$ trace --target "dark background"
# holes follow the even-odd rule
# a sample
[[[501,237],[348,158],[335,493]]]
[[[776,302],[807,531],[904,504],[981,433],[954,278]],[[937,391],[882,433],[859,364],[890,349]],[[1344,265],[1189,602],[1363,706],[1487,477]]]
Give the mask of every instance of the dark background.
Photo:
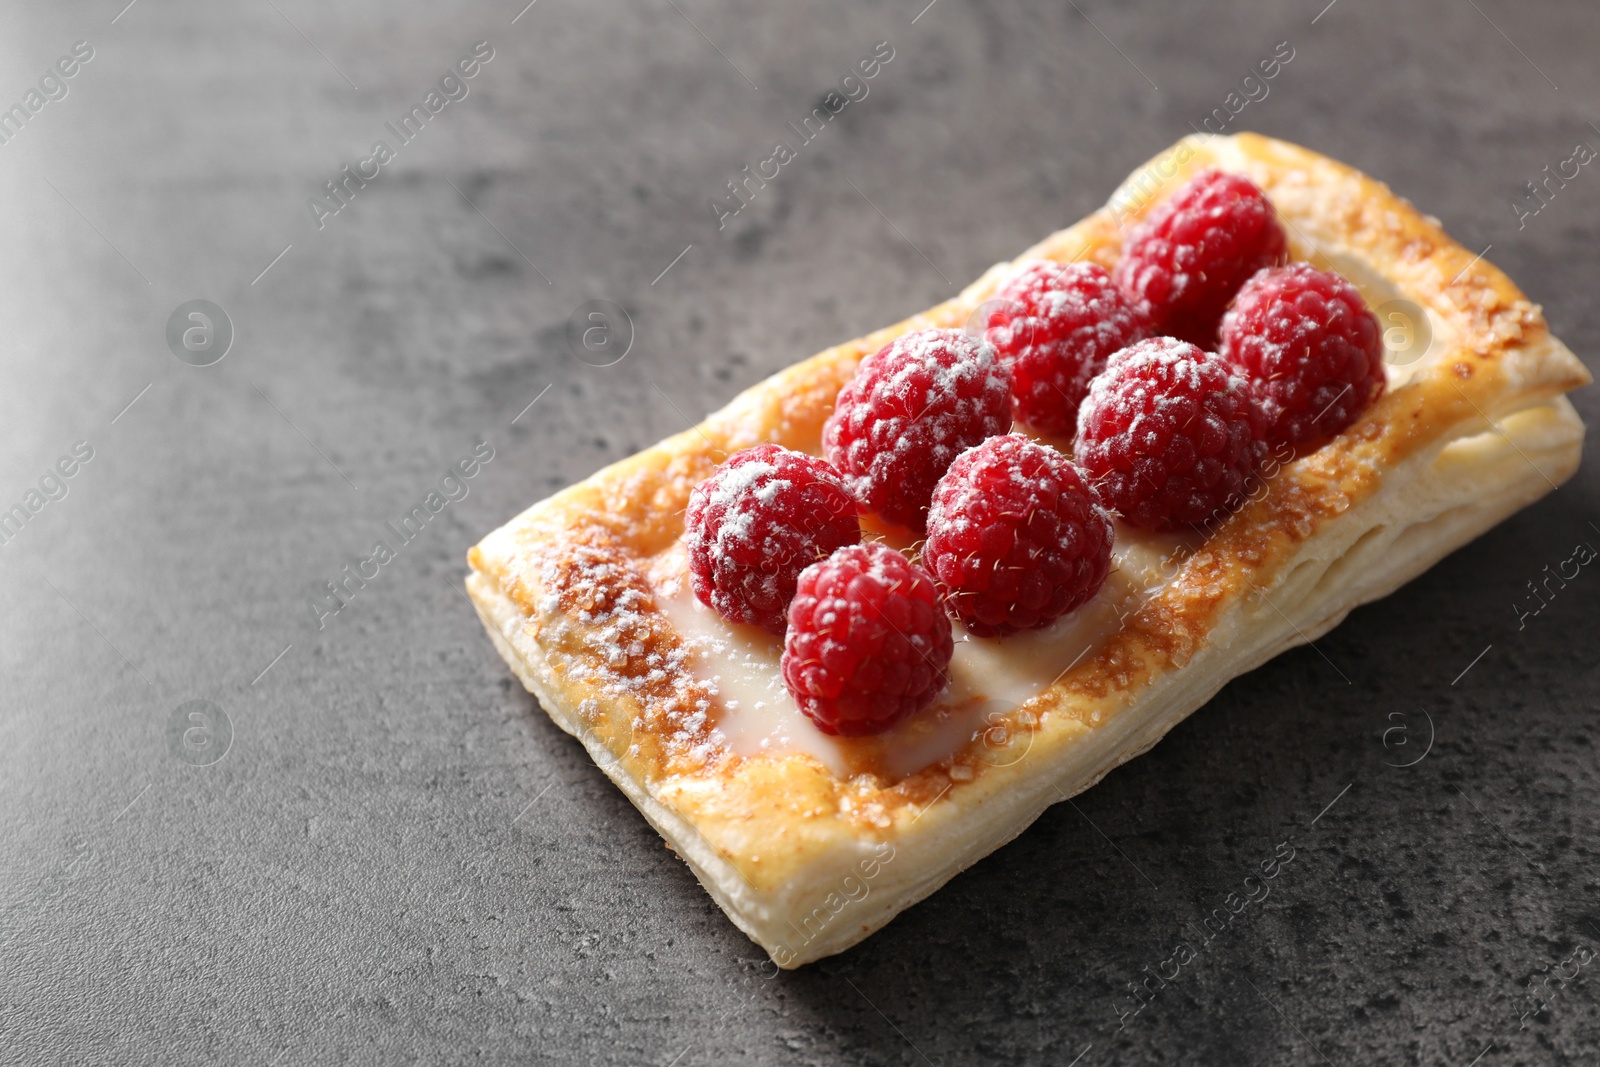
[[[1595,616],[1589,568],[1518,629],[1527,583],[1600,539],[1596,456],[1571,483],[1324,638],[1237,681],[1160,745],[843,956],[776,978],[626,800],[512,680],[459,589],[467,547],[530,503],[676,431],[791,361],[919,310],[1104,201],[1126,172],[1198,124],[1283,40],[1295,57],[1233,123],[1308,145],[1379,176],[1517,279],[1580,356],[1600,346],[1600,174],[1590,165],[1520,229],[1511,198],[1584,141],[1600,148],[1600,9],[1490,0],[985,5],[968,0],[748,5],[707,0],[463,4],[107,1],[7,7],[0,36],[0,105],[13,102],[80,38],[95,56],[0,152],[0,507],[15,505],[78,440],[95,455],[0,553],[4,717],[0,719],[0,1062],[283,1063],[511,1061],[638,1064],[1548,1063],[1599,1056]],[[373,143],[480,39],[495,51],[469,89],[319,231],[305,202]],[[829,128],[720,233],[708,204],[883,39],[895,57]],[[320,630],[312,600],[481,440],[495,452],[470,487]],[[1115,1001],[1286,840],[1295,851],[1264,904],[1251,906],[1118,1034]],[[568,315],[592,298],[626,306],[637,335],[626,359],[605,369],[579,362],[563,341]],[[196,297],[220,304],[238,333],[225,360],[194,368],[168,351],[168,315]],[[191,699],[219,705],[234,733],[194,734],[220,762],[191,766],[170,724]],[[1537,1016],[1525,990],[1564,964]]]

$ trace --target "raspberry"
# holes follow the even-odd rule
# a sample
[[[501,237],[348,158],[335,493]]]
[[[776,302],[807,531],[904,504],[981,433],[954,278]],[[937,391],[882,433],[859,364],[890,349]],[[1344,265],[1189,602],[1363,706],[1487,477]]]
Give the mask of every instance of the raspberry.
[[[1188,525],[1224,515],[1239,505],[1261,450],[1254,437],[1254,411],[1248,381],[1233,374],[1227,362],[1188,343],[1162,336],[1147,340],[1114,354],[1092,384],[1079,416],[1074,458],[1092,480],[1099,500],[1131,525],[1158,530]]]
[[[826,734],[856,736],[878,733],[930,705],[947,683],[953,644],[951,625],[935,583],[928,573],[882,543],[846,546],[803,570],[789,612],[789,622],[781,664],[785,684],[801,710]]]
[[[1030,265],[998,291],[995,300],[1005,302],[988,316],[986,336],[1011,371],[1016,420],[1040,432],[1068,437],[1074,429],[1077,411],[1092,379],[1112,353],[1149,335],[1146,313],[1125,300],[1102,267],[1087,263],[1061,264],[1040,262]]]
[[[1126,297],[1148,307],[1156,333],[1174,336],[1210,350],[1216,345],[1218,325],[1229,302],[1245,281],[1259,269],[1287,262],[1287,240],[1271,205],[1259,188],[1242,176],[1207,170],[1192,179],[1131,232],[1113,276]]]
[[[691,492],[686,514],[686,541],[692,588],[699,599],[729,621],[761,626],[776,634],[784,633],[786,614],[800,571],[840,547],[860,541],[857,507],[837,472],[823,460],[768,443],[735,453]]]
[[[1011,413],[1009,375],[990,346],[947,328],[905,334],[862,361],[854,378],[839,392],[836,409],[823,428],[824,451],[862,507],[886,519],[921,531],[934,485],[961,451],[1009,428]]]
[[[1244,285],[1223,321],[1220,354],[1252,382],[1266,428],[1263,433],[1269,445],[1286,443],[1297,449],[1335,435],[1353,423],[1382,393],[1386,383],[1380,325],[1353,284],[1338,276],[1301,263],[1258,272]]]
[[[1043,627],[1092,598],[1108,574],[1113,536],[1112,519],[1096,501],[1076,466],[1058,451],[1019,434],[993,437],[959,456],[935,488],[922,560],[939,581],[949,606],[973,635],[987,637]]]

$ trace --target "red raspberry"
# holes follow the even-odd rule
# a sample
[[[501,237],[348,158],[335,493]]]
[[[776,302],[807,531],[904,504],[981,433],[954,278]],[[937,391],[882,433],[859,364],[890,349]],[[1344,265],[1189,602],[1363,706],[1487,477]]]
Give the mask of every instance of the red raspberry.
[[[1059,452],[1017,433],[992,438],[960,455],[935,488],[922,560],[940,582],[946,601],[971,634],[987,637],[1043,627],[1092,598],[1108,574],[1113,536],[1111,517],[1096,501],[1076,466]]]
[[[691,492],[686,514],[686,541],[692,588],[699,599],[729,621],[762,626],[775,634],[783,634],[787,609],[801,570],[839,547],[860,541],[857,507],[837,472],[823,460],[768,443],[735,453]]]
[[[1116,353],[1093,383],[1079,416],[1074,458],[1091,478],[1099,500],[1131,525],[1159,530],[1194,524],[1228,513],[1239,505],[1261,450],[1254,438],[1254,412],[1248,381],[1233,374],[1227,363],[1191,344],[1167,337],[1149,339]]]
[[[789,622],[781,664],[785,684],[799,707],[823,732],[831,735],[860,736],[882,732],[901,720],[929,706],[946,685],[953,648],[952,629],[936,585],[928,573],[882,543],[866,543],[837,549],[829,558],[810,565],[800,574],[797,591],[789,610]]]
[[[1156,332],[1180,338],[1210,350],[1216,345],[1218,325],[1230,300],[1249,277],[1262,268],[1287,262],[1287,239],[1270,203],[1259,188],[1242,176],[1207,170],[1193,178],[1132,231],[1114,272],[1115,281],[1127,297],[1148,307]]]
[[[1037,262],[1025,268],[995,295],[1001,305],[988,315],[986,337],[1011,371],[1016,420],[1042,433],[1069,436],[1075,427],[1077,410],[1087,392],[1089,382],[1112,353],[1149,335],[1149,322],[1144,311],[1131,305],[1119,292],[1104,269],[1096,264]]]
[[[1244,285],[1223,321],[1221,355],[1252,382],[1266,427],[1264,436],[1270,446],[1285,442],[1298,449],[1343,431],[1382,394],[1386,383],[1380,325],[1353,284],[1336,275],[1299,262],[1287,267],[1261,270]]]
[[[961,451],[1009,428],[1011,417],[1009,375],[990,346],[954,330],[934,329],[905,334],[862,361],[853,379],[839,392],[836,409],[824,426],[823,440],[826,456],[838,468],[859,504],[890,521],[921,530],[935,483]]]

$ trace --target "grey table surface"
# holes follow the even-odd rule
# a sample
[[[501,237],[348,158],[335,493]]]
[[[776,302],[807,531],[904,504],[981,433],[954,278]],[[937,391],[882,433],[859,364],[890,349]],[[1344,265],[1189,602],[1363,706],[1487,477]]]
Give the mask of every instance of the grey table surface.
[[[5,713],[0,722],[0,1061],[7,1063],[980,1063],[1551,1063],[1599,1057],[1595,587],[1586,569],[1532,616],[1525,586],[1600,539],[1600,463],[1325,638],[1236,681],[1161,743],[843,956],[777,977],[576,743],[554,728],[495,655],[460,588],[466,548],[529,503],[686,426],[771,371],[924,307],[1102,201],[1130,169],[1211,115],[1283,41],[1294,55],[1230,124],[1299,141],[1378,175],[1516,278],[1580,355],[1600,352],[1600,174],[1585,165],[1535,215],[1513,208],[1522,186],[1600,142],[1600,8],[1487,0],[988,5],[960,0],[748,6],[714,0],[318,4],[312,1],[8,4],[0,33],[0,104],[20,101],[28,118],[0,144],[0,505],[31,514],[0,548]],[[711,203],[884,40],[894,55],[829,127],[721,229]],[[1249,907],[1135,1014],[1130,992],[1267,858],[1293,849],[1267,900]],[[330,582],[436,489],[439,513],[335,614],[314,607]],[[620,363],[576,359],[565,340],[574,309],[601,298],[628,309],[635,336]],[[492,54],[408,143],[388,131],[481,41]],[[382,139],[393,153],[335,215],[307,204]],[[493,455],[469,480],[443,480],[475,448]],[[181,306],[200,298],[221,308],[210,333]]]

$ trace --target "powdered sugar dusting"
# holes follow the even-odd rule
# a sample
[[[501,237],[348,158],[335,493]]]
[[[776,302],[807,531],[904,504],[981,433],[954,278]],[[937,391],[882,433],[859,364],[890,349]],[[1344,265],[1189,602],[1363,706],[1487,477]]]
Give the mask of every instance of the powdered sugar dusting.
[[[601,716],[608,707],[637,708],[630,754],[638,755],[641,734],[663,743],[669,761],[699,767],[719,757],[721,748],[714,743],[709,719],[712,691],[687,668],[688,653],[658,611],[653,594],[636,568],[617,550],[608,545],[576,543],[546,557],[539,569],[539,612],[528,623],[531,634],[572,683],[588,687],[598,694],[581,702],[580,711],[592,728],[605,726]]]
[[[777,467],[773,464],[760,459],[750,458],[738,464],[728,464],[719,470],[719,476],[712,482],[709,497],[711,503],[723,506],[734,504],[759,484],[777,473]]]

